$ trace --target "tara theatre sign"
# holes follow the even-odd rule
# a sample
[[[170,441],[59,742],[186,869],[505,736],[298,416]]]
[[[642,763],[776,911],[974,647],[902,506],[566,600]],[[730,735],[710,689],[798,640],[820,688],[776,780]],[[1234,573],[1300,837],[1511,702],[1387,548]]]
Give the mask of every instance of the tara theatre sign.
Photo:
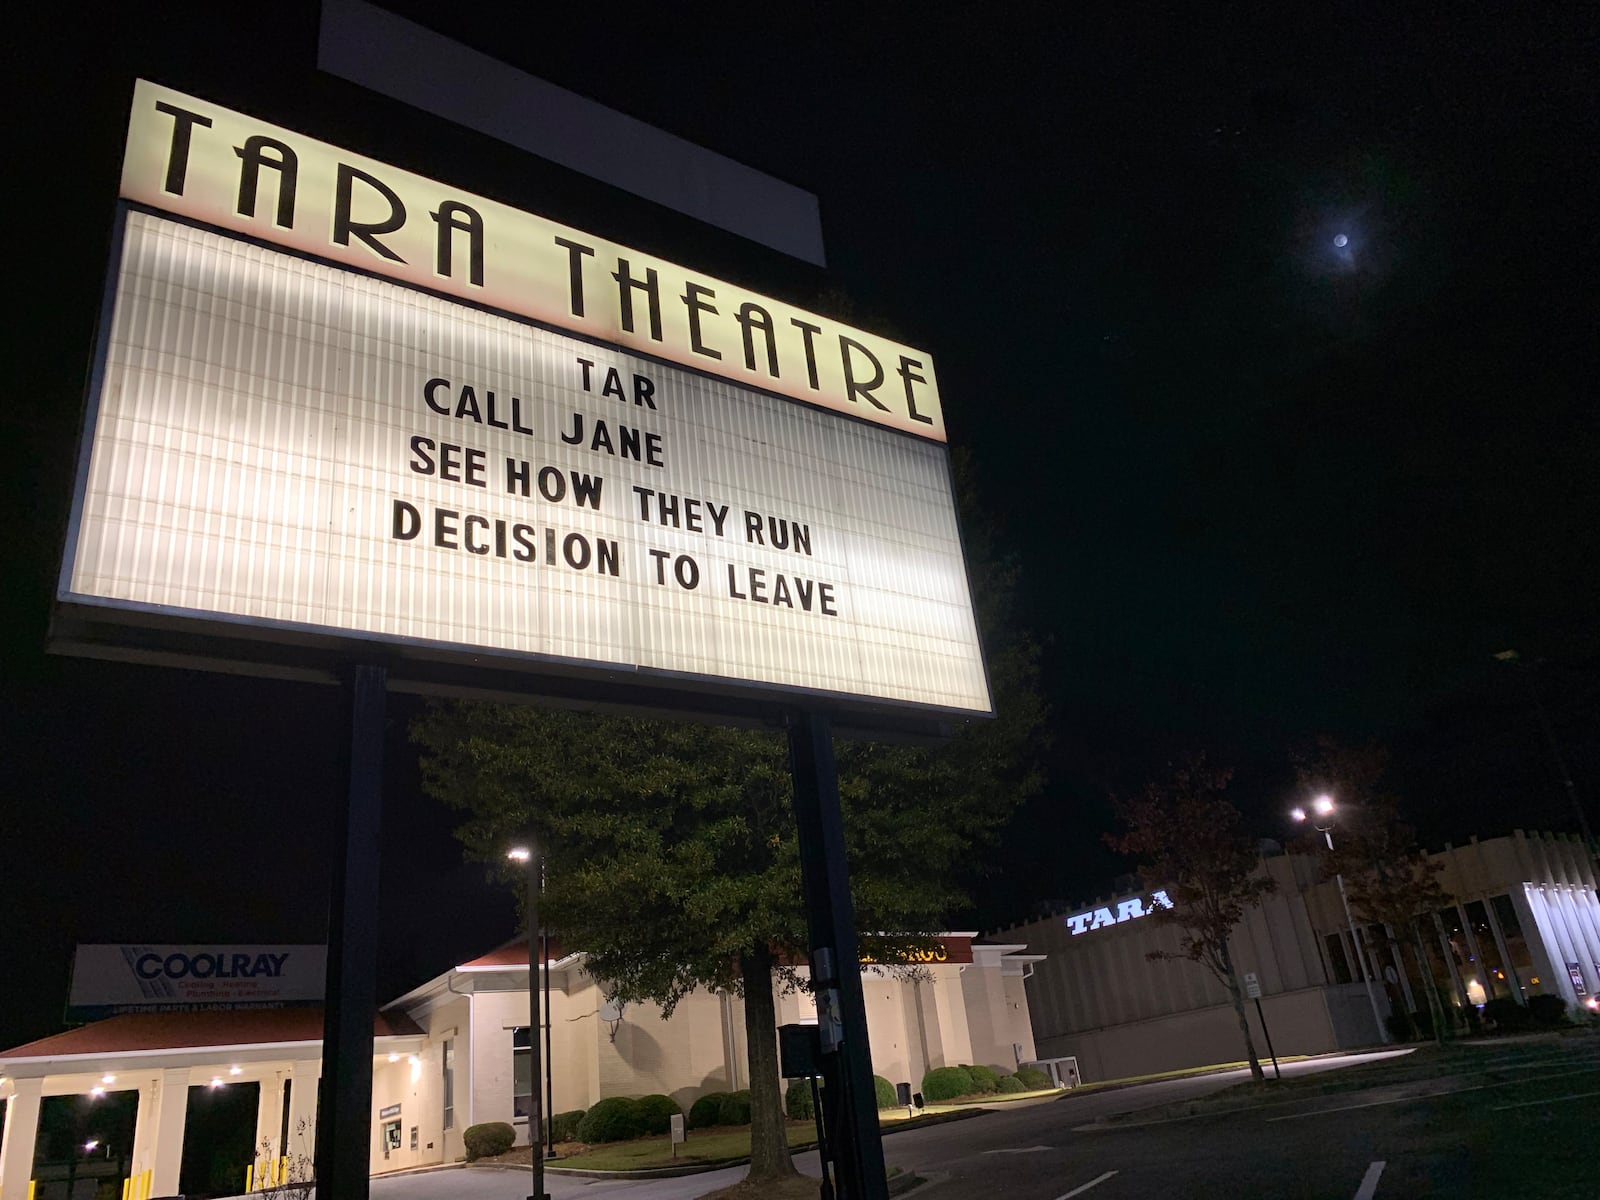
[[[583,232],[141,80],[136,88],[120,188],[124,198],[320,258],[512,313],[933,440],[944,440],[943,418],[931,358],[922,352]]]
[[[75,505],[58,596],[63,611],[244,639],[382,644],[389,650],[480,667],[687,688],[770,689],[959,714],[991,708],[957,525],[932,364],[927,356],[596,238],[143,82],[131,118],[110,303],[100,336]]]
[[[1154,890],[1147,900],[1137,896],[1122,900],[1113,907],[1102,906],[1065,917],[1064,922],[1074,936],[1102,928],[1151,915],[1158,908],[1173,908],[1172,903],[1165,890]]]

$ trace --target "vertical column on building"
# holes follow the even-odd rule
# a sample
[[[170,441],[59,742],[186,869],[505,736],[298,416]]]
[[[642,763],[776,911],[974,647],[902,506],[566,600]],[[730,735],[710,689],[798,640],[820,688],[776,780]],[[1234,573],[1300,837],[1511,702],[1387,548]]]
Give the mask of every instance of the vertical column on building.
[[[1573,998],[1562,959],[1565,951],[1558,938],[1555,921],[1545,901],[1544,888],[1537,884],[1523,884],[1520,894],[1532,923],[1524,926],[1525,934],[1530,927],[1537,936],[1529,943],[1534,955],[1535,977],[1541,979],[1541,989],[1553,990],[1571,1002]]]
[[[725,1076],[730,1092],[739,1090],[739,1069],[740,1061],[737,1049],[737,1029],[742,1023],[742,1015],[734,1012],[732,993],[724,991],[718,993],[719,997],[722,1049],[725,1067]]]
[[[281,1153],[289,1159],[291,1176],[304,1183],[312,1172],[316,1134],[318,1088],[322,1064],[320,1059],[294,1061],[291,1067],[291,1085],[289,1109],[288,1142]]]
[[[1592,914],[1584,903],[1586,898],[1581,888],[1570,885],[1556,889],[1556,907],[1568,929],[1580,975],[1586,980],[1586,988],[1590,997],[1600,994],[1600,933],[1596,929]]]
[[[258,1110],[253,1150],[254,1154],[256,1187],[270,1186],[275,1180],[274,1168],[279,1158],[287,1152],[280,1144],[282,1131],[284,1070],[278,1070],[263,1077],[259,1086]]]
[[[145,1172],[153,1167],[163,1077],[157,1071],[141,1077],[137,1086],[138,1100],[135,1122],[133,1149],[129,1174],[137,1183]],[[132,1194],[140,1194],[136,1186]]]
[[[0,1142],[0,1200],[30,1200],[29,1188],[33,1167],[42,1095],[43,1079],[14,1079],[12,1094],[7,1103],[4,1132]]]
[[[932,981],[917,977],[914,981],[913,986],[919,1045],[927,1070],[949,1065],[962,1060],[948,1060],[944,1054],[945,1040],[941,1022],[942,1012],[937,1002],[936,990]]]
[[[159,1084],[154,1108],[153,1137],[149,1147],[150,1155],[148,1167],[152,1172],[152,1196],[169,1196],[178,1194],[186,1122],[190,1069],[184,1067],[163,1070]]]

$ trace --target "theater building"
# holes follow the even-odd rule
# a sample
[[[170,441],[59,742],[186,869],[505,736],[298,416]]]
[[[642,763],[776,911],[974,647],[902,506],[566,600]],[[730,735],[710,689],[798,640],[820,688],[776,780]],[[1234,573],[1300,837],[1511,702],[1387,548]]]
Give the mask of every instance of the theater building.
[[[1593,862],[1575,837],[1517,831],[1512,835],[1445,848],[1429,857],[1443,865],[1438,879],[1452,901],[1423,920],[1426,963],[1419,966],[1414,937],[1402,933],[1398,956],[1382,928],[1358,926],[1378,1013],[1426,1011],[1429,983],[1456,1024],[1466,1026],[1468,1012],[1499,996],[1522,1003],[1538,992],[1561,995],[1574,1014],[1593,1009],[1600,990],[1600,913]],[[1226,990],[1205,968],[1189,961],[1149,960],[1151,951],[1177,951],[1178,931],[1144,919],[1165,898],[1159,892],[1110,897],[1000,932],[995,937],[1025,943],[1043,956],[1025,986],[1040,1058],[1075,1056],[1084,1080],[1115,1078],[1239,1060],[1243,1055],[1237,1020]],[[1275,851],[1260,862],[1279,887],[1241,922],[1230,944],[1237,970],[1259,980],[1262,1014],[1279,1055],[1315,1054],[1378,1043],[1389,1035],[1376,1021],[1335,882],[1321,880],[1319,858]],[[1246,1008],[1258,1052],[1267,1053],[1254,1005]]]
[[[254,1156],[237,1162],[239,1189],[268,1186],[313,1152],[322,1011],[306,1005],[293,1008],[125,1014],[0,1052],[0,1096],[7,1100],[0,1160],[0,1198],[29,1197],[41,1103],[48,1097],[138,1093],[132,1156],[120,1167],[132,1200],[179,1193],[187,1114],[215,1088],[255,1090]],[[372,1169],[376,1173],[460,1160],[464,1128],[487,1121],[511,1122],[525,1144],[534,1080],[528,1047],[528,953],[525,939],[454,967],[383,1007],[375,1026]],[[607,989],[586,970],[584,956],[551,946],[549,958],[552,1112],[585,1109],[603,1097],[666,1093],[686,1110],[700,1094],[749,1086],[743,1002],[732,994],[696,989],[665,1020],[654,1006],[608,1004]],[[986,944],[961,933],[944,935],[911,969],[863,964],[874,1073],[918,1085],[927,1068],[979,1062],[1009,1071],[1035,1057],[1024,979],[1042,960],[1020,943]],[[813,998],[801,990],[777,996],[778,1023],[816,1021]]]

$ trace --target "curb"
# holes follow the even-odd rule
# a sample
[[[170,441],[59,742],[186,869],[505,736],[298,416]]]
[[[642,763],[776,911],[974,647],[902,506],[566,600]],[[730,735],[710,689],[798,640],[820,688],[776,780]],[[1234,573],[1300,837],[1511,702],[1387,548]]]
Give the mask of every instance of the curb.
[[[546,1165],[545,1174],[579,1178],[629,1180],[672,1178],[709,1172],[748,1164],[751,1158],[747,1155],[736,1158],[671,1167],[663,1167],[632,1170],[613,1170],[582,1168],[570,1168]],[[883,1136],[984,1116],[992,1110],[978,1108],[920,1118],[913,1122],[896,1122],[881,1131]],[[465,1164],[477,1169],[529,1171],[525,1164],[475,1164]],[[792,1148],[794,1153],[802,1153],[816,1149],[816,1142],[811,1144]],[[420,1172],[446,1168],[424,1168]],[[906,1188],[914,1185],[901,1185]]]
[[[1164,1078],[1122,1081],[1085,1085],[1067,1090],[1050,1102],[1059,1103],[1070,1099],[1077,1095],[1099,1095],[1151,1084],[1201,1078],[1238,1071],[1248,1071],[1248,1065],[1235,1064],[1194,1071]],[[1398,1050],[1407,1048],[1388,1045],[1352,1048],[1318,1054],[1293,1057],[1292,1064]],[[1270,1070],[1270,1058],[1263,1060],[1263,1071]]]

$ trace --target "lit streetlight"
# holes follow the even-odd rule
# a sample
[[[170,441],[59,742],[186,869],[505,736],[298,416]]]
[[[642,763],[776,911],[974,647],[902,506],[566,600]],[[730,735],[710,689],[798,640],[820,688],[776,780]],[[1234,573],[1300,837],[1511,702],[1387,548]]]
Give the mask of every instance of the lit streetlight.
[[[1363,945],[1354,922],[1342,874],[1336,871],[1336,881],[1344,910],[1358,968],[1368,996],[1380,1040],[1385,1043],[1390,1040],[1377,1002],[1371,973],[1363,949]],[[1318,831],[1323,833],[1327,847],[1332,853],[1333,845],[1331,834],[1336,806],[1331,796],[1322,793],[1312,801],[1310,814],[1300,806],[1291,811],[1292,818],[1301,824],[1309,820]]]
[[[529,973],[528,993],[530,1013],[529,1036],[531,1096],[528,1126],[532,1190],[529,1200],[549,1200],[544,1185],[544,1154],[540,1151],[544,1138],[544,1105],[539,1084],[542,1073],[540,1035],[542,1022],[539,995],[540,940],[535,933],[539,929],[538,904],[543,861],[537,851],[537,843],[530,837],[528,844],[513,846],[507,852],[507,859],[526,866],[527,905],[529,940]]]

